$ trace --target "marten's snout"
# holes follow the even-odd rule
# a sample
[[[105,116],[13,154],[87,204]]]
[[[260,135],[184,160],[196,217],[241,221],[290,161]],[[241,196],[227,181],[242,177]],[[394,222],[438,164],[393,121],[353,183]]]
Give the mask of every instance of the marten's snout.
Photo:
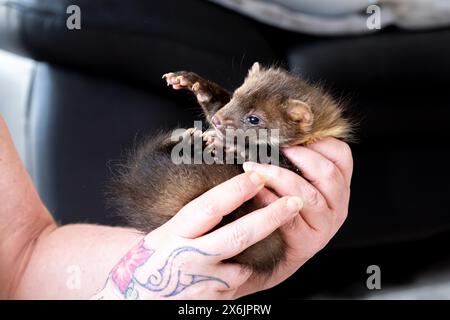
[[[212,124],[217,128],[221,128],[222,124],[222,123],[220,119],[217,115],[214,115],[211,119]]]
[[[235,124],[233,120],[226,118],[221,117],[220,115],[216,113],[211,119],[211,121],[215,128],[220,130],[224,130],[228,128],[235,128]]]

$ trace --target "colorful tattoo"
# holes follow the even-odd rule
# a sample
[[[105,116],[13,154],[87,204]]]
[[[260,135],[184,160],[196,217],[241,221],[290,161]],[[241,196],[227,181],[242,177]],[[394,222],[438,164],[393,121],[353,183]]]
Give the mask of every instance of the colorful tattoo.
[[[162,268],[158,269],[158,274],[151,274],[146,283],[140,283],[140,285],[148,290],[155,292],[160,292],[167,289],[172,280],[175,278],[175,288],[169,293],[163,296],[166,297],[170,297],[174,296],[197,283],[205,281],[215,281],[223,284],[228,288],[230,287],[226,282],[216,277],[182,273],[181,269],[174,270],[174,261],[181,253],[192,253],[207,256],[214,256],[196,248],[187,246],[185,247],[181,247],[173,250],[166,260]],[[182,277],[189,278],[187,282],[182,282]]]
[[[112,270],[109,278],[120,293],[126,299],[139,299],[139,290],[145,290],[156,293],[160,293],[164,297],[173,297],[190,287],[198,283],[208,281],[212,281],[220,283],[229,288],[228,284],[220,278],[196,274],[184,273],[180,267],[176,267],[176,259],[182,254],[188,254],[192,255],[192,259],[196,259],[194,255],[213,256],[213,255],[200,250],[194,247],[187,246],[178,248],[172,251],[166,259],[162,267],[158,269],[144,281],[139,281],[136,277],[136,270],[148,261],[155,251],[144,246],[144,239],[139,244],[127,253]]]
[[[132,298],[136,294],[134,288],[133,280],[136,269],[145,263],[152,255],[154,251],[144,247],[144,239],[139,244],[127,253],[113,269],[111,273],[111,279],[118,288],[123,295],[127,298]]]

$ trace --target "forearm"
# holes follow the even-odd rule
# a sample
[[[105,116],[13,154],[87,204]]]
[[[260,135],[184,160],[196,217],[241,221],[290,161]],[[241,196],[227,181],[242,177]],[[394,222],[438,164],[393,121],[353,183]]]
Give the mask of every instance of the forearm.
[[[0,115],[0,298],[87,298],[101,287],[112,267],[140,236],[131,230],[87,225],[76,225],[57,228],[56,224],[40,199],[27,172],[22,164],[16,151],[4,121]],[[69,283],[79,270],[80,272],[80,289],[75,289]]]
[[[32,184],[31,180],[23,166],[15,149],[5,123],[0,115],[0,285],[0,298],[5,298],[10,295],[19,280],[21,273],[26,266],[30,249],[34,242],[44,230],[49,229],[55,226],[52,218],[40,200]]]
[[[40,237],[33,249],[33,253],[30,258],[12,298],[19,299],[87,299],[103,287],[110,271],[125,253],[138,242],[143,236],[135,231],[130,229],[88,225],[70,225],[51,230],[45,231]]]

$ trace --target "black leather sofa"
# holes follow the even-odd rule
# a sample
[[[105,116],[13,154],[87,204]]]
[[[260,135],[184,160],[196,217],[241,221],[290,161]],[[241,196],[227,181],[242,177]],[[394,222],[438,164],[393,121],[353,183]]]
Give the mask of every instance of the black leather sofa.
[[[408,32],[391,28],[374,35],[333,38],[321,38],[291,33],[260,24],[204,0],[166,1],[120,0],[0,0],[0,48],[38,60],[29,97],[27,135],[29,150],[28,165],[41,195],[49,209],[61,223],[88,222],[114,225],[120,223],[104,203],[104,189],[114,164],[139,137],[163,128],[192,125],[200,113],[192,98],[183,92],[175,93],[167,89],[160,76],[165,72],[182,69],[193,70],[232,89],[241,83],[250,65],[256,60],[264,64],[279,64],[311,80],[324,82],[336,96],[348,100],[355,115],[360,119],[359,142],[353,145],[355,164],[350,214],[347,222],[329,246],[289,281],[263,295],[274,296],[305,297],[324,290],[365,290],[366,267],[372,263],[384,266],[389,281],[408,281],[418,270],[444,255],[450,222],[447,198],[450,194],[450,148],[447,138],[450,98],[448,84],[450,73],[450,29]],[[66,29],[66,8],[72,4],[80,5],[82,14],[82,30]],[[424,261],[417,262],[417,250],[421,250]],[[402,268],[402,264],[409,264],[409,269]]]

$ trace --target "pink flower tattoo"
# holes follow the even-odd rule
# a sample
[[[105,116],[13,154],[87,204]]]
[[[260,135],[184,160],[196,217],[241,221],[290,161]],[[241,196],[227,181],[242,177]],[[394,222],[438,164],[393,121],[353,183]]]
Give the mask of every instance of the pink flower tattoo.
[[[129,287],[133,279],[135,270],[142,265],[151,257],[155,250],[148,249],[144,247],[144,239],[140,243],[127,253],[113,269],[111,275],[112,280],[117,286],[122,294],[126,294]]]

